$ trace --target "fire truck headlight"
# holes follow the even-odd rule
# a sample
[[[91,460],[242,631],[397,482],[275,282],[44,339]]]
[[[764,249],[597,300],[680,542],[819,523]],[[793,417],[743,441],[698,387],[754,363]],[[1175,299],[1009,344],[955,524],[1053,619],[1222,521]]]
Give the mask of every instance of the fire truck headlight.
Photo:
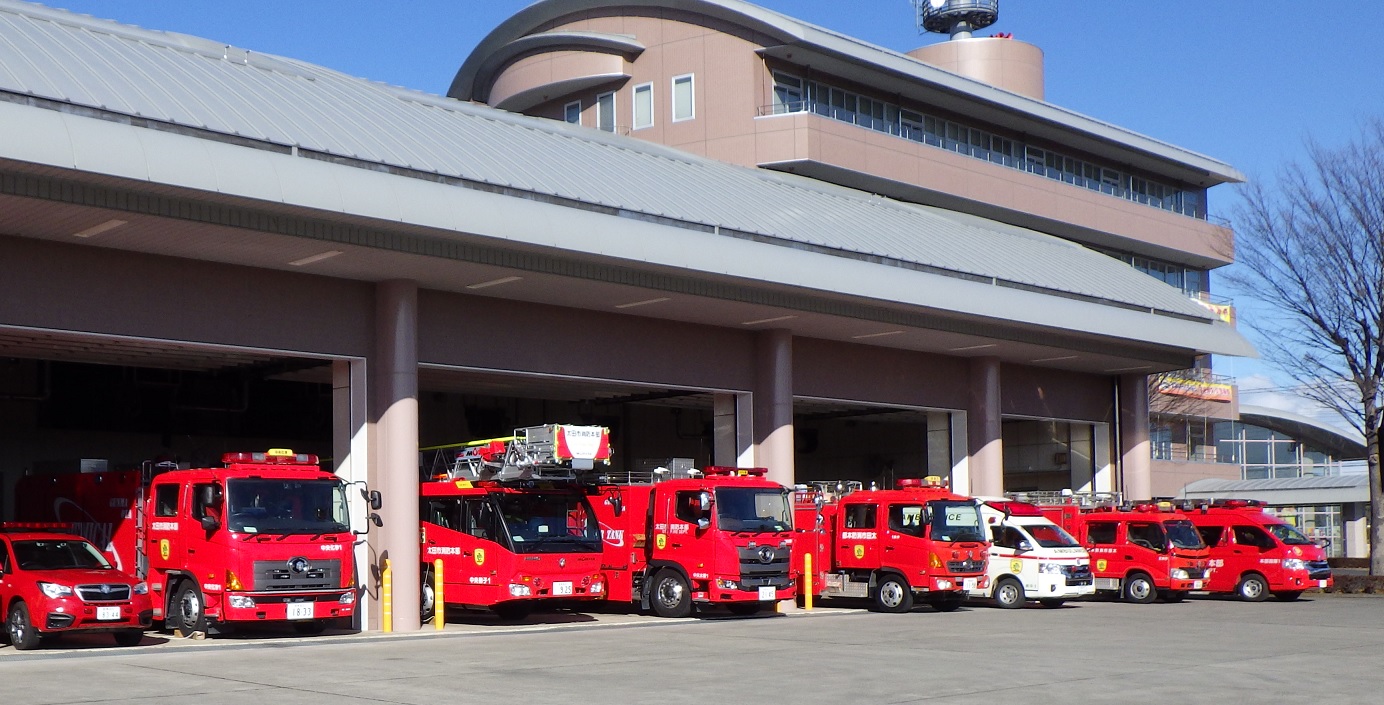
[[[953,585],[952,581],[943,579],[937,579],[936,584],[937,588],[942,590],[951,589]]]
[[[38,585],[45,596],[52,598],[57,598],[69,596],[73,595],[73,589],[69,586],[54,583],[44,582],[39,582]]]
[[[1064,573],[1064,567],[1062,564],[1054,563],[1039,563],[1039,573],[1060,575]]]
[[[229,605],[234,608],[251,609],[255,607],[255,601],[252,597],[240,595],[231,595],[228,599]]]
[[[603,593],[604,586],[602,582],[598,581],[592,583],[589,589],[589,592],[594,594],[597,593]]]
[[[1294,558],[1287,558],[1289,559],[1284,559],[1282,565],[1285,570],[1294,571],[1299,571],[1306,570],[1306,565],[1304,559]]]
[[[143,595],[148,593],[148,586],[146,582],[141,582],[134,585],[132,589],[134,594]]]
[[[529,585],[517,584],[509,584],[509,591],[512,597],[526,597],[531,596],[532,590]]]
[[[356,596],[354,591],[349,591],[341,595],[339,599],[339,604],[354,604],[356,600]]]
[[[1186,580],[1190,578],[1189,574],[1186,569],[1176,568],[1171,571],[1171,578],[1178,580]]]
[[[717,578],[716,583],[717,589],[734,590],[739,589],[739,583],[734,580],[726,580]]]

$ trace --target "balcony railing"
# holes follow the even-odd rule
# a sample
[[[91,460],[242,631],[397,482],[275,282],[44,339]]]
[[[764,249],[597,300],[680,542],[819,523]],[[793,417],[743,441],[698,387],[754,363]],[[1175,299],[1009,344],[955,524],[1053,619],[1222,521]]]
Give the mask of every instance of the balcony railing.
[[[1236,314],[1232,299],[1225,297],[1214,296],[1206,292],[1187,292],[1192,300],[1201,305],[1216,315],[1225,322],[1234,325],[1236,321]]]

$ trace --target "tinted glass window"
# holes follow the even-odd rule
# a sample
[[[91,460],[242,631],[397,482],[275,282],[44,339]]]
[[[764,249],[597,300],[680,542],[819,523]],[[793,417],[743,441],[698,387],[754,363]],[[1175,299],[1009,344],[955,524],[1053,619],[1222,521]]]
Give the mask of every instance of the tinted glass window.
[[[167,484],[156,487],[155,513],[156,517],[173,517],[177,516],[179,493],[180,485],[172,484]]]
[[[1275,542],[1268,534],[1258,527],[1252,526],[1235,526],[1233,528],[1235,543],[1244,546],[1248,546],[1258,548],[1272,548],[1276,546]]]
[[[1163,550],[1167,542],[1162,527],[1154,523],[1131,522],[1128,526],[1128,535],[1129,543],[1153,550]]]
[[[1205,544],[1212,547],[1219,545],[1224,533],[1224,527],[1214,526],[1199,526],[1197,530]]]
[[[992,540],[995,546],[1004,548],[1017,549],[1020,541],[1026,540],[1023,533],[1014,527],[1004,526],[995,526],[990,528],[992,529]]]
[[[876,528],[876,505],[870,504],[857,504],[846,507],[846,528],[865,529],[872,529]]]
[[[924,536],[926,525],[923,519],[923,505],[894,505],[889,507],[889,529],[901,533],[919,537]]]
[[[1116,534],[1117,524],[1106,522],[1100,523],[1090,523],[1088,526],[1088,538],[1092,543],[1105,545],[1114,544],[1116,541]]]

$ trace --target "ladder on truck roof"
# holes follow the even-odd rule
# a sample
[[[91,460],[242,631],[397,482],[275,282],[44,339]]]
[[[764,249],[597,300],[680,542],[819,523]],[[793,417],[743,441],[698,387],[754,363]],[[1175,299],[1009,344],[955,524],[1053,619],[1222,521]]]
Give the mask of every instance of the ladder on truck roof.
[[[476,481],[555,480],[576,480],[594,471],[598,464],[608,464],[611,456],[609,429],[604,427],[550,424],[516,429],[512,436],[474,441],[459,445],[454,458],[446,472],[446,479]]]
[[[1041,506],[1074,506],[1080,508],[1111,507],[1119,506],[1123,504],[1122,494],[1118,492],[1073,492],[1068,489],[1058,491],[1034,491],[1006,492],[1004,496],[1013,500]]]

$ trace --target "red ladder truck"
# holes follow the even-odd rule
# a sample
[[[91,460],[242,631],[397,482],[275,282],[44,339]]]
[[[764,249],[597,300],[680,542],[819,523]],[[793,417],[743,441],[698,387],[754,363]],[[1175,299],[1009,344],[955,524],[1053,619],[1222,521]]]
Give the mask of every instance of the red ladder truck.
[[[795,510],[799,533],[794,562],[799,573],[805,573],[804,555],[812,554],[812,593],[817,596],[871,598],[879,611],[898,613],[911,611],[916,597],[939,611],[953,611],[963,603],[969,590],[985,587],[988,544],[985,540],[977,500],[950,492],[938,477],[900,479],[896,490],[861,489],[860,482],[822,482],[800,487],[795,493]]]
[[[542,602],[602,599],[605,594],[605,581],[601,571],[602,543],[599,527],[587,496],[591,486],[577,481],[610,461],[611,453],[608,428],[552,424],[518,429],[511,436],[464,443],[444,472],[420,486],[422,577],[421,614],[424,623],[434,618],[438,603],[435,587],[435,561],[442,561],[442,604],[453,607],[489,609],[504,619],[520,619]]]

